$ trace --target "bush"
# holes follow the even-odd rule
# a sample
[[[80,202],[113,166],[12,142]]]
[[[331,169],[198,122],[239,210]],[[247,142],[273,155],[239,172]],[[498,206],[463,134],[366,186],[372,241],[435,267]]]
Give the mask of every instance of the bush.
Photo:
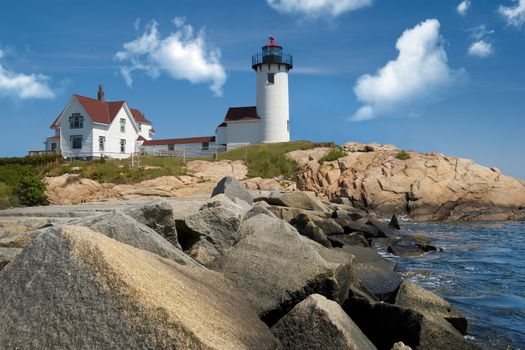
[[[395,155],[395,158],[402,160],[406,160],[410,158],[410,155],[405,151],[403,150],[399,152]]]
[[[328,161],[334,161],[347,155],[342,148],[338,147],[336,148],[332,148],[327,155],[326,155],[319,160],[319,164],[320,162],[321,164]]]
[[[0,209],[5,209],[13,206],[15,203],[12,193],[12,191],[10,187],[4,183],[0,182]]]
[[[18,199],[21,204],[30,206],[43,205],[47,205],[48,201],[45,195],[46,186],[40,179],[34,176],[25,176],[20,182],[17,188],[16,193]]]

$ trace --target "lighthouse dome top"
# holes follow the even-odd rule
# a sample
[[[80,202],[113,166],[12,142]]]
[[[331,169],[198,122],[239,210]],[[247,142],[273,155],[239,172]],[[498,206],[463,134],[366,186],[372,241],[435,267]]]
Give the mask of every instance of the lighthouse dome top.
[[[282,46],[276,42],[274,37],[271,35],[269,35],[269,39],[268,43],[264,46],[263,45],[263,50],[269,48],[278,48],[282,49]]]

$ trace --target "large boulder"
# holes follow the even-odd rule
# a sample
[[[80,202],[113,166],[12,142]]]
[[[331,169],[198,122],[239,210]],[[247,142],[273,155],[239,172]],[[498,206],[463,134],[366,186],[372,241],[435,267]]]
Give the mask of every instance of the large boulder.
[[[311,349],[328,350],[375,350],[376,348],[366,337],[356,325],[337,303],[328,299],[321,295],[317,294],[313,294],[298,304],[286,315],[282,318],[272,327],[272,331],[280,340],[282,344],[286,349],[295,350]]]
[[[290,223],[297,229],[299,233],[321,244],[326,247],[331,248],[332,246],[331,242],[328,240],[326,235],[323,230],[316,225],[306,214],[302,213],[292,219]]]
[[[297,191],[296,192],[280,193],[273,194],[269,197],[262,199],[270,204],[280,206],[290,207],[295,208],[314,211],[325,211],[327,210],[326,206],[321,203],[314,195],[305,192]]]
[[[465,316],[460,311],[455,308],[447,301],[431,292],[424,289],[410,282],[405,281],[401,283],[394,303],[399,306],[415,310],[427,315],[444,318],[454,326],[459,331],[463,334],[467,333],[468,322]]]
[[[388,246],[387,250],[391,253],[400,257],[409,257],[418,256],[424,254],[428,252],[438,251],[442,251],[442,249],[427,243],[428,239],[413,237],[406,236],[392,242]]]
[[[7,349],[177,349],[277,349],[278,342],[238,291],[230,286],[221,275],[207,270],[181,265],[152,253],[122,243],[83,227],[65,226],[61,228],[51,228],[37,237],[15,260],[0,272],[0,311],[3,321],[0,325],[0,344]]]
[[[311,294],[316,293],[324,295],[331,299],[341,302],[345,300],[351,276],[351,266],[347,264],[332,264],[323,259],[314,249],[304,242],[297,230],[284,221],[261,214],[253,217],[243,223],[239,231],[240,241],[212,263],[211,268],[221,272],[236,285],[252,304],[259,315],[268,325],[272,325],[298,303]]]
[[[269,216],[272,217],[276,217],[275,214],[268,209],[270,206],[269,204],[263,201],[261,201],[254,204],[251,209],[247,211],[244,215],[243,220],[247,220],[252,217],[260,214],[264,214]]]
[[[177,238],[177,232],[171,204],[166,199],[160,199],[142,205],[138,205],[124,210],[124,213],[133,218],[137,221],[149,227],[167,239],[171,244],[180,249],[181,248]]]
[[[143,250],[149,251],[165,258],[171,259],[182,264],[189,264],[195,266],[199,266],[196,262],[180,250],[176,248],[164,238],[156,232],[147,226],[138,222],[129,216],[119,212],[109,213],[90,218],[73,221],[72,224],[86,227],[119,241]]]
[[[376,302],[361,296],[353,295],[343,304],[343,308],[346,312],[378,349],[390,350],[394,344],[400,341],[414,349],[426,350],[445,349],[477,349],[477,347],[465,339],[462,334],[453,327],[448,322],[441,318],[423,314],[417,311],[382,302]]]
[[[251,194],[247,191],[244,185],[235,178],[231,176],[226,176],[219,181],[214,189],[213,188],[212,197],[220,194],[224,194],[233,201],[236,197],[250,204],[253,203],[253,198]]]
[[[177,221],[177,228],[179,237],[179,241],[184,251],[197,261],[205,265],[209,264],[214,259],[222,254],[239,240],[238,232],[242,219],[243,210],[223,194],[221,194],[213,197],[205,203],[202,206],[198,212],[187,217],[183,220]]]

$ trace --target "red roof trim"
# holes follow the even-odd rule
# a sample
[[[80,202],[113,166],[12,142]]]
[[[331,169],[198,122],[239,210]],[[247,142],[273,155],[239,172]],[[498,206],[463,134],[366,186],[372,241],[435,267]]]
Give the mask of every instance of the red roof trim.
[[[137,139],[137,141],[147,141],[147,139],[145,139],[141,134]]]
[[[250,106],[248,107],[233,107],[229,108],[224,120],[225,122],[236,121],[253,120],[257,120],[261,118],[257,115],[256,106]]]
[[[215,136],[206,136],[204,137],[200,137],[182,138],[172,139],[154,140],[150,140],[144,141],[143,145],[146,146],[160,145],[181,144],[203,143],[210,142],[215,142]]]

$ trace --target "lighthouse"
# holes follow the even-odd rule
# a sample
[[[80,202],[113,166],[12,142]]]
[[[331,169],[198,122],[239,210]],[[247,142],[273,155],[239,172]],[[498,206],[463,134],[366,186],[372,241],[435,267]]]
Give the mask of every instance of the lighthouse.
[[[252,67],[256,73],[256,111],[257,115],[260,119],[259,133],[260,143],[265,143],[286,142],[290,141],[289,97],[288,86],[288,73],[293,67],[293,57],[289,54],[283,53],[283,47],[275,41],[274,36],[269,36],[269,40],[267,44],[262,47],[262,52],[252,56]]]

